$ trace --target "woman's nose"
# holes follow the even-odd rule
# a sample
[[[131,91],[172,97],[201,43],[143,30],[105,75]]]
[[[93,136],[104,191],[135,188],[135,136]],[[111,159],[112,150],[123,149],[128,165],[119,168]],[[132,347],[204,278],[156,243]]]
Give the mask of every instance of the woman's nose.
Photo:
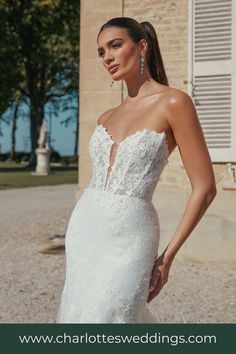
[[[112,61],[114,60],[114,59],[110,53],[108,52],[104,54],[104,60],[106,64],[108,64]]]

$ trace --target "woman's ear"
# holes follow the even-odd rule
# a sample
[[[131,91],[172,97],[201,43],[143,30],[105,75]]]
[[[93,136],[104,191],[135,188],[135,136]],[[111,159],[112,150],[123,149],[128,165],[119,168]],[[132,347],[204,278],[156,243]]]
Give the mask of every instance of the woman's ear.
[[[139,43],[140,51],[144,51],[145,53],[146,54],[148,50],[148,44],[146,40],[145,39],[141,39]]]

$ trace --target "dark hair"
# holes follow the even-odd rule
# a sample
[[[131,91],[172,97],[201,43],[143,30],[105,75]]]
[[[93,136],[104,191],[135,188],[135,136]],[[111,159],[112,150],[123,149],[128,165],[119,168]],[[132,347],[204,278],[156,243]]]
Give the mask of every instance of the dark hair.
[[[168,81],[165,70],[162,58],[156,33],[154,28],[150,22],[145,21],[140,23],[133,18],[125,17],[117,17],[111,19],[101,26],[97,39],[99,35],[104,29],[111,27],[117,27],[124,28],[134,43],[139,43],[140,40],[144,38],[148,42],[147,61],[149,71],[151,75],[154,80],[161,84],[168,85]]]

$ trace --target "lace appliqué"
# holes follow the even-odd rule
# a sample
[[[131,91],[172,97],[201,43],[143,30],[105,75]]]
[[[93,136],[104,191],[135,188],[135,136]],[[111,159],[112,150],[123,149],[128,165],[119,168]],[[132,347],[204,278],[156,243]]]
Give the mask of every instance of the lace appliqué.
[[[137,132],[129,136],[116,146],[116,144],[105,128],[101,125],[97,125],[94,132],[89,141],[89,150],[91,158],[93,162],[93,169],[92,178],[89,187],[114,193],[124,195],[134,196],[150,200],[152,197],[154,189],[165,166],[168,162],[169,151],[165,132],[160,133],[146,129]]]

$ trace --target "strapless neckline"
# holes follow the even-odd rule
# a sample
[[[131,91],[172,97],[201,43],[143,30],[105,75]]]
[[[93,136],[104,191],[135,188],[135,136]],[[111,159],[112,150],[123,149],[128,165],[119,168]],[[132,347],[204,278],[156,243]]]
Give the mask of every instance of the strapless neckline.
[[[125,143],[128,140],[135,137],[140,134],[146,132],[150,134],[154,134],[155,135],[159,138],[160,136],[163,137],[163,140],[165,144],[167,151],[167,158],[168,158],[170,154],[169,149],[166,132],[165,131],[159,132],[155,131],[157,130],[152,130],[145,128],[137,131],[130,135],[129,135],[123,139],[122,140],[122,141],[118,143],[115,141],[114,141],[112,136],[109,132],[106,127],[101,124],[96,123],[96,128],[99,128],[103,130],[112,143],[117,145],[118,147]]]

